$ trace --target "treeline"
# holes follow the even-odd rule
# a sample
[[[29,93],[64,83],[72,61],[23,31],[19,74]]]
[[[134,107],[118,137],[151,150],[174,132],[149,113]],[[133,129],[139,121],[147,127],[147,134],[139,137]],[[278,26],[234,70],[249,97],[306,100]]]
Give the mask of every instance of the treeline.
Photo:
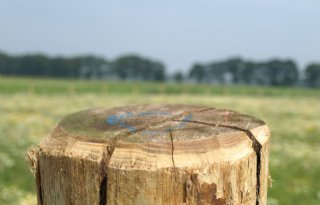
[[[237,58],[228,59],[224,61],[208,63],[197,63],[192,66],[187,73],[178,72],[171,75],[166,74],[165,65],[158,61],[135,55],[129,55],[120,57],[110,62],[104,58],[95,56],[82,56],[66,58],[64,57],[50,57],[43,55],[33,55],[11,56],[4,53],[0,53],[0,75],[51,77],[94,79],[132,80],[151,81],[178,81],[176,82],[188,81],[200,83],[221,84],[265,85],[274,86],[299,86],[320,87],[320,64],[310,64],[304,70],[299,70],[295,62],[291,60],[284,60],[276,59],[263,62],[255,62]]]
[[[249,61],[238,58],[234,58],[223,61],[204,64],[196,64],[190,69],[188,78],[200,83],[205,82],[205,83],[228,84],[260,85],[277,86],[299,86],[320,87],[320,64],[311,64],[301,71],[300,72],[295,62],[291,60],[282,60],[276,59],[263,62],[257,62]]]
[[[51,58],[44,55],[34,55],[10,56],[0,52],[0,75],[28,76],[45,77],[83,78],[88,79],[92,78],[97,79],[103,79],[138,80],[161,81],[165,81],[165,66],[160,62],[133,55],[123,56],[113,61],[109,61],[103,58],[94,56],[81,56],[68,58],[58,57]]]
[[[298,69],[296,65],[293,61],[287,60],[273,60],[266,62],[255,62],[245,61],[241,59],[231,59],[222,62],[218,62],[206,64],[197,64],[193,66],[189,74],[189,77],[199,82],[215,83],[224,84],[238,84],[261,85],[290,86],[294,85],[298,82],[299,78],[299,74]]]

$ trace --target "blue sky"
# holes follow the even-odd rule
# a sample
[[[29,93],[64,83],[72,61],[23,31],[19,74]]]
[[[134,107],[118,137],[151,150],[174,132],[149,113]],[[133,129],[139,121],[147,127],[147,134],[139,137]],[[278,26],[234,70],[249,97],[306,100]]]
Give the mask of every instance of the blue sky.
[[[240,1],[230,0],[153,0],[119,0],[115,1],[99,0],[57,0],[53,1],[33,0],[12,0],[8,1],[0,1],[0,50],[14,54],[42,52],[51,55],[62,55],[71,56],[81,54],[95,54],[111,59],[123,54],[135,53],[162,61],[166,64],[169,71],[188,69],[192,63],[219,60],[234,56],[239,56],[254,60],[265,60],[276,57],[294,59],[301,67],[310,62],[320,62],[320,2],[316,0],[244,0]]]

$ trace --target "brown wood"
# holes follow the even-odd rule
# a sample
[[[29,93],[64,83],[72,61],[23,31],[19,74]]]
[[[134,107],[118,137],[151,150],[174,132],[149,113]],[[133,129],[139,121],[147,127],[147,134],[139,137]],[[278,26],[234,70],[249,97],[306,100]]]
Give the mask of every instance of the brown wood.
[[[197,106],[175,105],[139,105],[107,109],[101,108],[86,110],[69,115],[62,119],[37,148],[29,151],[28,156],[35,175],[38,194],[38,204],[43,205],[178,205],[182,204],[197,205],[240,205],[266,205],[270,131],[263,121],[234,111]]]

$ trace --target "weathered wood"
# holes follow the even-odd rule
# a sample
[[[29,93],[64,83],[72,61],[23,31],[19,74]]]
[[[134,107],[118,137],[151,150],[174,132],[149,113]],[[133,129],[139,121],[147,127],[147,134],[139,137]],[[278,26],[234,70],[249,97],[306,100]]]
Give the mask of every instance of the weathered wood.
[[[105,109],[101,108],[82,111],[69,115],[62,119],[48,136],[40,143],[39,147],[29,152],[30,165],[33,169],[36,178],[38,194],[38,204],[43,205],[111,205],[115,204],[132,205],[175,205],[179,204],[202,205],[240,205],[266,205],[268,170],[269,144],[269,130],[263,121],[234,111],[204,107],[179,105],[141,105]]]

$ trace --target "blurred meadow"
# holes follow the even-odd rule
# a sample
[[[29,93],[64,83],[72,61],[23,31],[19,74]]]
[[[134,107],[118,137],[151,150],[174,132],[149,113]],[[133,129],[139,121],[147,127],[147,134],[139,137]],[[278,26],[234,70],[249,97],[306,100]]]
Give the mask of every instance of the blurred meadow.
[[[132,104],[164,104],[178,103],[204,105],[222,108],[232,109],[255,116],[262,119],[268,124],[272,131],[270,163],[270,170],[272,178],[272,185],[268,192],[268,205],[284,205],[301,204],[316,205],[320,204],[320,105],[320,89],[292,88],[245,87],[181,84],[147,83],[141,82],[107,82],[99,81],[63,80],[4,77],[0,77],[0,204],[9,205],[31,205],[36,204],[36,198],[33,177],[27,165],[25,154],[28,148],[37,145],[40,141],[65,114],[92,107],[111,107]]]
[[[110,107],[134,104],[191,104],[230,109],[255,116],[265,121],[272,131],[270,163],[270,187],[268,191],[268,205],[320,205],[320,61],[319,57],[320,43],[320,1],[312,0],[305,1],[249,0],[241,1],[229,0],[179,1],[166,0],[158,1],[141,0],[137,1],[122,0],[118,1],[51,1],[35,0],[31,1],[11,0],[0,2],[0,205],[36,205],[36,199],[34,179],[26,161],[26,153],[29,148],[37,145],[64,115],[77,111],[94,107]]]

